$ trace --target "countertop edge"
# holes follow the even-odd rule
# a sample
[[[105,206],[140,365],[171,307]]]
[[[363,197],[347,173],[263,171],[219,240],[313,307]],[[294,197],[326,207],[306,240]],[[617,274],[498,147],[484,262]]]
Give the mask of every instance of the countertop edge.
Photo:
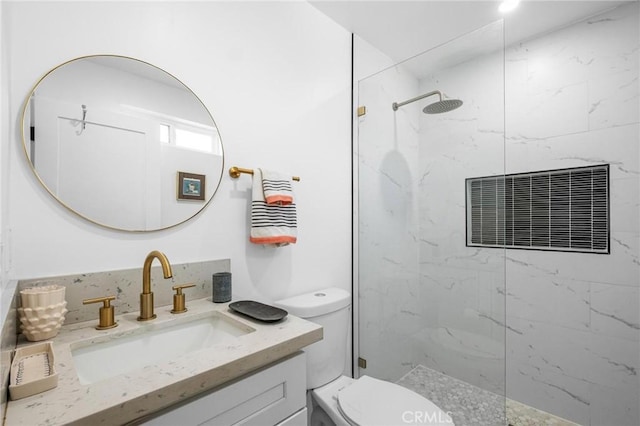
[[[305,347],[322,339],[322,329],[317,329],[301,335],[275,347],[265,349],[235,360],[224,365],[207,371],[192,377],[156,390],[143,396],[132,399],[124,403],[73,421],[68,425],[101,425],[112,424],[115,416],[124,423],[132,422],[174,405],[188,400],[200,394],[222,387],[237,379],[250,374],[264,367],[284,359]],[[200,382],[197,391],[187,392],[181,392],[182,386]],[[225,373],[220,377],[221,370]],[[277,356],[272,355],[277,351]]]
[[[225,304],[211,304],[208,298],[190,302],[190,312],[176,318],[166,308],[157,310],[158,317],[151,326],[155,328],[171,324],[170,319],[201,318],[203,313],[217,311],[254,331],[242,336],[238,342],[196,352],[178,359],[150,366],[129,374],[120,375],[106,381],[87,385],[80,385],[74,369],[71,348],[76,342],[101,341],[113,334],[125,335],[139,327],[150,327],[135,320],[136,314],[125,314],[120,318],[122,327],[103,332],[96,331],[94,322],[70,325],[53,340],[56,354],[56,367],[62,375],[58,387],[23,399],[8,402],[5,421],[6,426],[30,425],[88,424],[105,425],[130,423],[224,385],[287,357],[324,338],[321,325],[290,315],[286,320],[276,323],[262,323],[231,312]],[[20,346],[32,343],[23,341]]]

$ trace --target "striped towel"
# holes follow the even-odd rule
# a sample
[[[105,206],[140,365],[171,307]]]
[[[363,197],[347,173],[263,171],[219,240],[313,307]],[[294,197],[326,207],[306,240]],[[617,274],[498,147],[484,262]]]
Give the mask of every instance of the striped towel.
[[[262,244],[274,247],[284,246],[297,241],[297,230],[296,207],[294,203],[284,205],[278,204],[268,204],[265,199],[263,187],[262,171],[255,168],[253,178],[251,220],[250,242],[257,244]]]
[[[268,205],[269,204],[278,204],[285,205],[292,204],[294,200],[291,184],[291,178],[286,175],[276,172],[266,170],[262,170],[262,185],[264,192],[264,197]]]

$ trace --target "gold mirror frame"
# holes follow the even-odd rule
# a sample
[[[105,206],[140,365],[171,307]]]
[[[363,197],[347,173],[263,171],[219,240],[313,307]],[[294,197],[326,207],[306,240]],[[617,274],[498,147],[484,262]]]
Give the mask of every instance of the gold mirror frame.
[[[211,203],[221,183],[224,169],[224,148],[219,130],[211,113],[201,100],[192,90],[173,75],[162,69],[145,61],[130,57],[119,55],[88,55],[75,58],[61,63],[44,74],[35,84],[30,91],[23,105],[21,117],[22,140],[25,157],[34,175],[40,183],[52,197],[69,211],[92,223],[108,229],[135,233],[152,232],[173,228],[190,220],[199,214]],[[213,189],[207,198],[203,200],[203,205],[192,214],[188,213],[186,217],[170,224],[148,229],[131,229],[115,226],[92,218],[78,211],[56,195],[39,174],[31,159],[30,147],[31,141],[31,129],[27,123],[27,116],[30,112],[31,100],[42,83],[51,75],[62,68],[76,62],[96,58],[106,58],[121,59],[129,61],[135,61],[135,64],[149,67],[155,72],[160,72],[168,78],[173,78],[172,82],[185,89],[193,96],[194,102],[198,103],[211,121],[213,127],[217,133],[221,160],[219,173],[210,175],[210,180],[205,187]],[[176,176],[176,193],[180,193],[178,176]],[[177,201],[185,199],[177,197]],[[83,126],[85,121],[83,116],[82,120]],[[37,128],[37,116],[36,118],[36,130]]]

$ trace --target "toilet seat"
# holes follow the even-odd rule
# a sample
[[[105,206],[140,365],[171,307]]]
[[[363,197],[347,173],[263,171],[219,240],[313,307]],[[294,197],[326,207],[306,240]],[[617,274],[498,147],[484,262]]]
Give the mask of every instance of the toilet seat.
[[[345,419],[354,426],[383,426],[416,424],[425,425],[443,425],[450,426],[454,425],[450,416],[429,400],[410,390],[398,385],[366,376],[362,376],[351,384],[338,391],[338,409]]]

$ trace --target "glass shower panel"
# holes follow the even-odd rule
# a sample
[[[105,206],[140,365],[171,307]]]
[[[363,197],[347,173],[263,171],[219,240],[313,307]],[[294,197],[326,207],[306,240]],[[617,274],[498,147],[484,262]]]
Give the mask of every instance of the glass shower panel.
[[[358,120],[358,283],[357,354],[362,360],[358,373],[398,383],[422,394],[450,413],[457,425],[504,424],[505,366],[505,258],[503,248],[467,247],[467,216],[470,212],[465,179],[475,177],[496,176],[504,185],[504,40],[501,20],[362,80],[358,84],[358,105],[366,107],[366,114]],[[423,108],[441,99],[438,93],[393,109],[392,103],[402,103],[433,91],[439,91],[464,103],[459,108],[438,114],[423,114]],[[497,219],[496,230],[502,229]],[[462,394],[474,395],[470,400]]]
[[[415,108],[394,113],[391,106],[394,101],[407,99],[418,94],[419,82],[407,67],[400,65],[392,69],[370,77],[359,83],[359,104],[367,107],[367,114],[360,120],[359,135],[359,281],[359,309],[360,355],[367,360],[367,369],[362,372],[381,379],[396,381],[409,370],[412,362],[408,352],[414,335],[421,327],[418,317],[421,305],[418,295],[420,290],[418,257],[419,243],[419,218],[417,188],[419,132],[419,115]]]

